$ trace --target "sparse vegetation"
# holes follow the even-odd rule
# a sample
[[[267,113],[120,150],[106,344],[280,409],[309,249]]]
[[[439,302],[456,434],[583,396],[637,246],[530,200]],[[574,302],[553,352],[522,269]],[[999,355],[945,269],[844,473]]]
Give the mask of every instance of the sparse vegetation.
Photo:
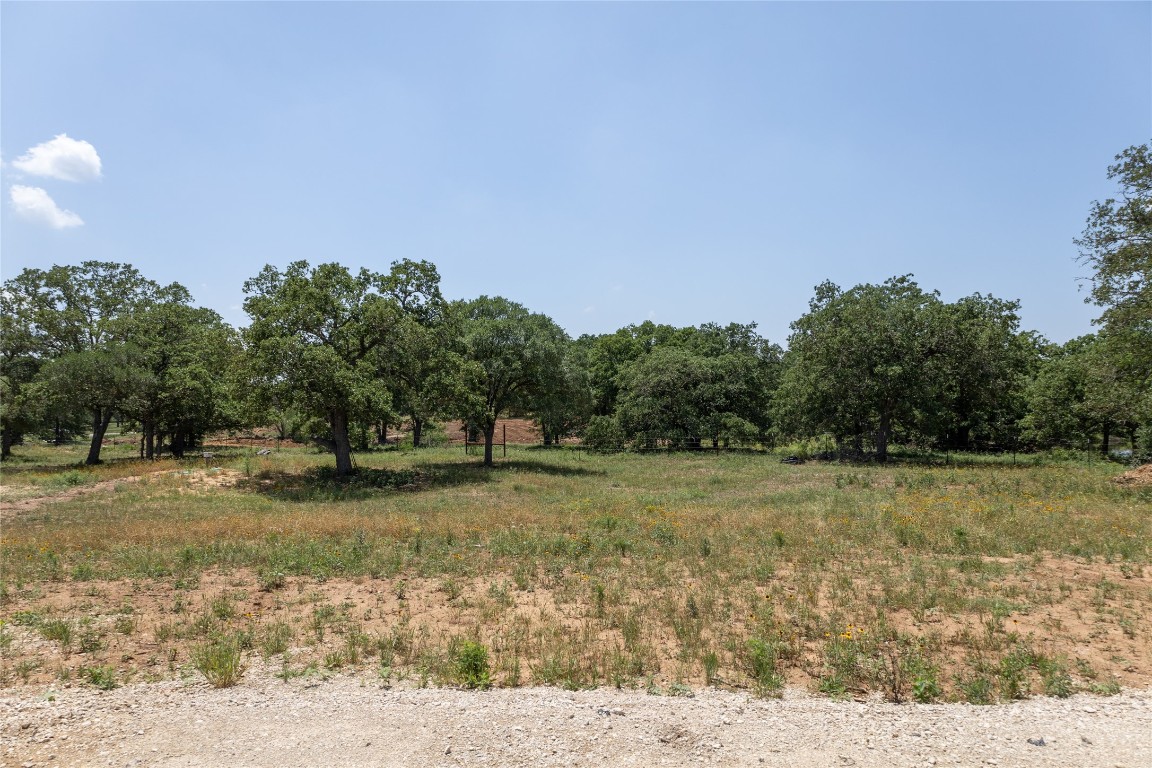
[[[605,685],[658,688],[713,685],[773,695],[785,685],[803,685],[836,697],[877,690],[892,700],[993,702],[1034,695],[1065,696],[1078,691],[1114,692],[1122,684],[1148,684],[1132,661],[1149,651],[1149,490],[1111,484],[1114,465],[1078,457],[983,458],[963,464],[907,456],[888,467],[812,462],[795,467],[758,452],[637,455],[515,448],[489,473],[451,448],[365,454],[360,471],[424,477],[418,494],[386,483],[337,483],[315,470],[325,457],[302,449],[283,450],[249,481],[240,470],[241,454],[221,462],[231,481],[189,494],[198,476],[165,468],[125,493],[97,485],[117,464],[93,467],[95,491],[4,522],[4,629],[15,682],[106,667],[126,680],[146,657],[149,675],[176,675],[187,662],[215,683],[239,680],[247,647],[293,676],[305,669],[371,669],[384,680],[440,681],[472,687],[542,683],[571,688]],[[53,641],[49,646],[23,644],[26,631]],[[67,577],[81,565],[91,569],[82,582]],[[73,596],[66,610],[50,594]],[[140,653],[141,644],[155,641],[161,650]]]

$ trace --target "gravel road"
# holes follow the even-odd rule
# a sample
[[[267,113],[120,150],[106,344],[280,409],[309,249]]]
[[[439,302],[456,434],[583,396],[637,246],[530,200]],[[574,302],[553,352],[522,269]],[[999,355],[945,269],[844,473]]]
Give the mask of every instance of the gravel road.
[[[553,688],[527,688],[474,692],[445,689],[383,689],[372,679],[351,676],[285,683],[269,676],[249,674],[238,688],[215,690],[202,683],[174,681],[126,686],[106,693],[87,688],[9,690],[0,697],[0,766],[509,766],[688,765],[820,767],[855,766],[1060,766],[1145,768],[1152,765],[1152,691],[1128,691],[1108,699],[1083,695],[1061,700],[1040,698],[999,706],[945,705],[892,705],[880,701],[838,702],[791,690],[780,700],[760,700],[745,694],[706,689],[687,699],[611,689],[571,692]]]

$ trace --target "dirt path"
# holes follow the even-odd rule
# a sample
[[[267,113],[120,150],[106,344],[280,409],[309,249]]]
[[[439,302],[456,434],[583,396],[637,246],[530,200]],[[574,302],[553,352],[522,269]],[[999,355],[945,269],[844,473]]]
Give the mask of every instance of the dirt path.
[[[1000,706],[886,704],[879,701],[837,702],[790,690],[783,700],[760,700],[745,695],[707,689],[688,699],[609,689],[572,692],[547,687],[475,692],[442,689],[384,689],[365,676],[285,683],[265,673],[248,675],[236,689],[213,690],[202,683],[173,681],[129,686],[104,693],[81,687],[11,691],[0,698],[0,766],[452,766],[457,765],[552,766],[635,765],[808,766],[1125,766],[1129,768],[1152,765],[1152,691],[1131,691],[1109,698],[1034,699]]]

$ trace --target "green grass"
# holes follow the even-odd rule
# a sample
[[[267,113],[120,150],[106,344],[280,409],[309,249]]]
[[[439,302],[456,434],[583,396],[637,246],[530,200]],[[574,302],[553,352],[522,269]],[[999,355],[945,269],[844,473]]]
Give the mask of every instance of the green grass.
[[[15,595],[51,581],[87,586],[126,578],[195,589],[204,573],[250,573],[251,589],[237,594],[214,592],[181,623],[188,638],[244,627],[256,597],[280,606],[277,629],[253,628],[264,657],[286,653],[290,638],[317,648],[314,662],[334,668],[364,663],[365,648],[388,648],[390,675],[404,672],[468,684],[459,666],[459,645],[419,611],[434,602],[469,628],[494,684],[637,685],[651,677],[666,688],[684,681],[743,687],[768,695],[801,678],[834,696],[860,689],[883,691],[889,698],[998,700],[1047,691],[1057,695],[1085,684],[1057,657],[1021,662],[1027,632],[1043,633],[1038,614],[1050,605],[1084,606],[1102,626],[1117,627],[1139,648],[1149,633],[1146,569],[1150,559],[1152,491],[1110,484],[1116,465],[1084,459],[915,456],[889,465],[780,464],[776,455],[751,453],[616,454],[515,448],[491,470],[454,448],[358,454],[359,473],[345,480],[332,476],[329,457],[299,448],[268,457],[220,456],[228,483],[220,487],[200,485],[202,462],[112,463],[91,470],[91,482],[150,472],[144,478],[29,511],[5,524],[2,546],[4,588]],[[415,605],[403,626],[372,617],[373,641],[349,641],[352,612],[329,604],[292,608],[293,584],[376,579],[391,599]],[[54,471],[41,447],[39,465],[3,477],[5,483],[79,472],[62,461]],[[1059,563],[1080,563],[1097,575],[1092,583],[1057,581]],[[516,618],[534,595],[546,597],[545,609],[518,624]]]

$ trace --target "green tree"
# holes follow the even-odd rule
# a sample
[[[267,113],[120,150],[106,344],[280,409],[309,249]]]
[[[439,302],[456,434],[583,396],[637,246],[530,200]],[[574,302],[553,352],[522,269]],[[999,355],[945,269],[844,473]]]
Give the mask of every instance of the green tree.
[[[793,323],[783,374],[773,410],[785,433],[815,435],[830,432],[842,447],[848,440],[858,453],[870,438],[877,460],[886,462],[889,443],[896,429],[916,430],[924,410],[933,407],[939,384],[938,367],[930,352],[934,341],[933,324],[940,301],[934,293],[924,293],[909,276],[891,278],[880,285],[866,284],[844,291],[829,281],[817,286],[808,313]]]
[[[779,375],[780,349],[757,335],[753,324],[708,325],[680,330],[627,366],[617,375],[619,422],[631,439],[668,438],[675,444],[696,448],[707,437],[716,448],[721,442],[754,442],[764,439],[769,427],[769,403]]]
[[[1115,157],[1116,162],[1108,168],[1108,178],[1119,183],[1120,198],[1093,202],[1084,232],[1075,241],[1079,247],[1082,261],[1093,269],[1090,300],[1105,309],[1101,321],[1117,330],[1124,328],[1147,329],[1152,319],[1152,152],[1148,144],[1130,147]]]
[[[1014,444],[1018,437],[1019,420],[1025,415],[1027,383],[1039,360],[1038,342],[1032,334],[1019,332],[1018,302],[1003,300],[977,293],[951,304],[941,304],[936,307],[938,315],[932,322],[932,339],[924,351],[938,377],[938,393],[931,402],[925,404],[923,429],[946,448],[964,450],[990,444],[1002,445]]]
[[[1100,417],[1106,434],[1114,424],[1127,426],[1134,434],[1138,423],[1152,429],[1152,304],[1152,150],[1148,144],[1130,146],[1117,156],[1108,170],[1108,179],[1118,182],[1119,197],[1093,203],[1083,233],[1076,239],[1082,262],[1092,268],[1090,300],[1104,309],[1097,323],[1101,325],[1101,343],[1094,348],[1086,405]],[[1108,437],[1105,433],[1102,450],[1107,451]]]
[[[406,311],[395,331],[380,349],[378,356],[383,373],[392,388],[394,411],[407,417],[411,425],[413,448],[421,447],[425,427],[433,421],[451,413],[455,404],[464,398],[464,375],[465,363],[462,353],[462,316],[459,308],[441,302],[435,303],[435,313],[415,312],[422,304],[410,306],[412,298],[438,293],[439,276],[434,266],[428,262],[399,262],[392,274],[397,278],[388,291]]]
[[[1031,444],[1045,448],[1058,447],[1088,449],[1094,433],[1094,421],[1085,405],[1090,353],[1097,340],[1094,334],[1067,341],[1064,345],[1048,344],[1042,350],[1041,363],[1027,389],[1028,412],[1022,421],[1024,439]]]
[[[554,378],[553,385],[539,392],[530,402],[530,409],[542,433],[544,445],[551,446],[565,436],[583,429],[592,414],[593,400],[584,348],[572,341],[564,346],[562,363]]]
[[[597,415],[609,416],[615,414],[620,390],[619,376],[626,367],[661,345],[681,341],[685,332],[691,333],[694,329],[678,329],[673,326],[646,321],[638,325],[630,325],[609,334],[581,336],[575,344],[582,349],[593,397],[593,412]]]
[[[391,394],[383,380],[379,352],[409,318],[431,323],[443,310],[443,301],[435,281],[406,281],[409,262],[395,263],[389,276],[362,269],[355,276],[338,263],[321,264],[313,269],[304,261],[293,262],[283,273],[267,265],[258,276],[245,283],[245,308],[253,322],[244,332],[260,385],[274,392],[276,401],[325,418],[330,426],[338,476],[353,471],[348,425],[358,420],[373,423],[390,415]]]
[[[7,286],[0,294],[0,459],[9,459],[13,446],[22,440],[24,435],[40,427],[44,419],[43,402],[29,390],[43,365],[42,346],[33,335],[31,323],[26,321],[27,308],[21,304],[29,297],[8,291]]]
[[[173,456],[182,457],[186,448],[210,431],[233,425],[239,420],[234,397],[235,369],[242,350],[236,332],[213,311],[177,302],[158,302],[133,316],[129,332],[130,344],[137,353],[137,363],[141,368],[141,388],[127,413],[139,423],[143,437],[142,453],[145,458],[154,458],[157,438],[167,437]]]
[[[496,422],[500,415],[511,409],[528,408],[532,401],[561,386],[558,374],[562,369],[568,337],[552,320],[543,314],[531,313],[521,305],[501,297],[482,296],[462,305],[464,324],[463,348],[466,360],[471,364],[467,379],[468,398],[459,405],[463,417],[483,432],[485,442],[484,465],[493,465],[492,447]]]
[[[138,357],[125,347],[129,342],[131,321],[135,315],[158,301],[187,302],[191,299],[186,289],[175,283],[165,288],[143,276],[128,264],[88,261],[79,265],[55,266],[48,270],[26,269],[3,285],[15,314],[13,323],[19,336],[28,340],[40,361],[54,360],[50,375],[45,371],[44,399],[53,402],[87,407],[91,420],[91,442],[86,464],[99,463],[102,442],[109,423],[126,398],[138,394],[128,386],[141,383],[135,373],[114,370],[115,366],[133,365]],[[68,376],[83,377],[90,375],[95,378],[68,380]],[[94,391],[101,386],[108,388],[102,392]]]

